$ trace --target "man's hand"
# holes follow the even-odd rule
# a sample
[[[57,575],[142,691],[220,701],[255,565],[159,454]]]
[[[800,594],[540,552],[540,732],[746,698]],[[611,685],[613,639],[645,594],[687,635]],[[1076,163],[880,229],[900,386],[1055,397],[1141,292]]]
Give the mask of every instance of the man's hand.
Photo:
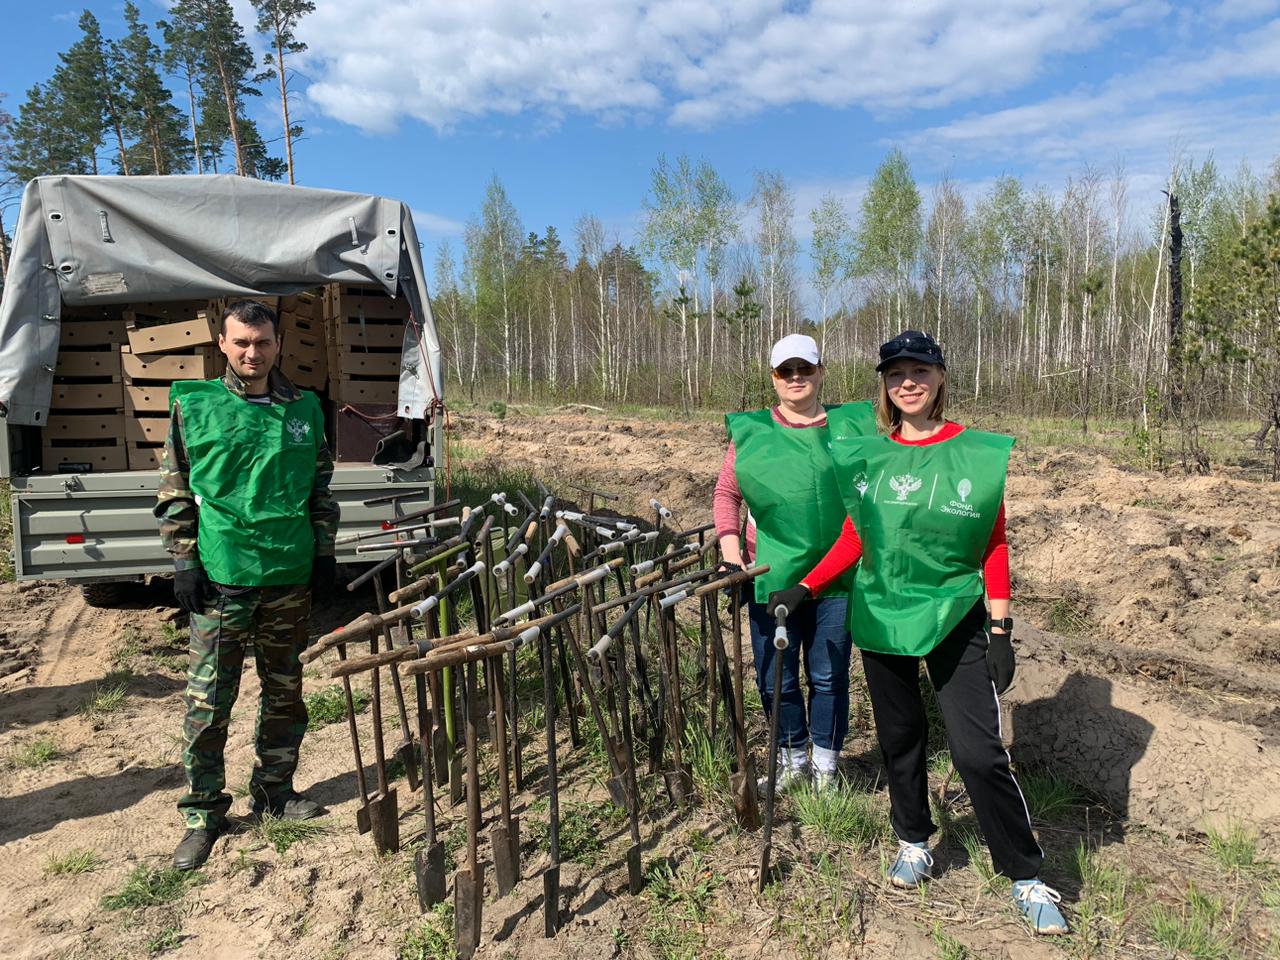
[[[334,588],[336,580],[337,564],[335,556],[318,555],[314,558],[310,584],[311,593],[313,597],[329,595]]]
[[[784,590],[771,592],[766,605],[769,615],[776,617],[776,611],[779,606],[785,606],[788,615],[793,614],[804,604],[813,598],[807,585],[801,584]]]
[[[203,613],[206,602],[212,594],[212,585],[203,568],[194,567],[175,572],[174,594],[178,607],[189,614]]]
[[[988,626],[987,631],[988,645],[985,656],[989,673],[998,694],[1004,693],[1011,684],[1015,674],[1016,662],[1010,632],[996,632]]]

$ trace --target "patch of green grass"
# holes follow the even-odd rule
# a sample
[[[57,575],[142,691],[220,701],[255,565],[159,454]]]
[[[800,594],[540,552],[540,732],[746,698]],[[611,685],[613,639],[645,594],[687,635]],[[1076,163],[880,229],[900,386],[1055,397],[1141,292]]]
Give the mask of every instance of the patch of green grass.
[[[1150,935],[1158,944],[1170,952],[1185,955],[1197,960],[1217,960],[1231,956],[1230,934],[1221,928],[1225,909],[1222,900],[1203,893],[1192,884],[1188,888],[1186,902],[1177,908],[1162,904],[1153,905],[1148,921]]]
[[[41,737],[29,743],[14,754],[11,761],[15,766],[30,769],[36,769],[44,766],[63,756],[56,742],[50,737]]]
[[[189,666],[189,656],[185,654],[164,654],[157,655],[154,659],[158,667],[168,672],[176,674],[186,674]]]
[[[96,685],[93,692],[80,708],[81,715],[92,722],[96,722],[122,709],[127,700],[127,686],[133,674],[127,670],[118,670],[111,673],[100,683]]]
[[[177,926],[168,926],[157,933],[148,938],[145,944],[146,953],[150,956],[155,956],[178,947],[181,942],[181,928]]]
[[[1272,910],[1280,909],[1280,876],[1273,876],[1261,884],[1260,893],[1260,898],[1264,906]]]
[[[398,960],[452,960],[456,956],[453,909],[452,901],[446,900],[432,908],[406,935],[397,954]]]
[[[1069,593],[1052,601],[1046,613],[1046,622],[1049,629],[1053,631],[1069,637],[1082,637],[1094,630],[1095,626],[1090,616],[1087,601],[1073,593]]]
[[[1075,783],[1050,770],[1033,768],[1019,769],[1017,779],[1033,819],[1045,822],[1055,821],[1068,811],[1086,802],[1083,792]]]
[[[709,853],[714,846],[714,841],[705,833],[697,829],[690,829],[685,832],[684,837],[685,842],[692,851],[699,853]]]
[[[142,632],[135,625],[127,625],[122,631],[118,643],[112,651],[111,660],[114,667],[118,670],[128,668],[132,661],[143,653],[144,649]]]
[[[969,859],[969,865],[982,883],[984,888],[994,891],[998,882],[1008,883],[997,874],[993,866],[989,853],[983,840],[975,830],[969,829],[960,829],[958,833],[958,837]]]
[[[94,850],[74,850],[62,855],[51,855],[46,861],[44,870],[47,875],[55,876],[62,875],[78,875],[91,872],[105,862]]]
[[[1234,820],[1221,827],[1210,826],[1206,832],[1209,850],[1214,859],[1224,868],[1230,870],[1247,870],[1258,864],[1257,853],[1258,838],[1257,833],[1238,820]]]
[[[8,479],[0,479],[0,582],[11,582],[16,577],[12,558],[12,517],[11,488]]]
[[[644,895],[651,905],[643,929],[645,939],[660,960],[700,960],[708,955],[701,927],[708,919],[716,891],[723,882],[723,877],[712,869],[700,854],[695,853],[676,868],[667,859],[651,864],[647,871]]]
[[[182,871],[172,868],[151,868],[139,865],[130,875],[124,887],[117,893],[104,896],[100,903],[105,910],[135,909],[161,905],[173,902],[181,898],[187,889],[205,883],[206,879],[200,871]]]
[[[932,938],[938,949],[938,960],[970,960],[972,954],[966,946],[943,931],[940,923],[935,923],[932,933]]]
[[[604,848],[607,828],[617,825],[627,817],[625,811],[611,802],[593,803],[576,801],[560,805],[559,848],[561,861],[573,861],[589,866],[596,865]],[[549,820],[534,819],[528,822],[528,838],[540,849],[549,850]]]
[[[331,685],[305,695],[304,700],[308,713],[308,731],[313,731],[346,719],[346,699],[342,687],[337,685]],[[352,700],[355,713],[361,713],[371,700],[369,692],[359,688],[352,688]]]
[[[1120,866],[1107,863],[1099,851],[1091,851],[1082,841],[1076,847],[1072,863],[1080,889],[1074,922],[1077,937],[1088,951],[1102,952],[1104,945],[1112,944],[1121,937],[1130,912],[1129,895],[1139,885],[1129,873]]]
[[[284,853],[293,845],[313,839],[328,832],[329,826],[321,820],[288,820],[264,814],[254,826],[254,833],[262,840],[270,845],[279,853]]]
[[[812,829],[822,842],[841,846],[852,845],[858,848],[866,848],[890,835],[889,817],[879,798],[874,794],[846,786],[819,792],[811,784],[789,794],[797,818],[801,824]]]
[[[796,870],[782,883],[771,884],[766,888],[765,897],[774,903],[778,913],[776,923],[799,957],[805,960],[817,960],[846,954],[838,940],[842,939],[851,944],[858,942],[863,915],[864,882],[854,874],[851,859],[844,849],[820,853],[812,870]]]
[[[188,645],[188,633],[171,622],[164,622],[160,626],[162,645],[168,647],[186,648]]]
[[[692,723],[686,728],[683,758],[691,766],[694,783],[699,794],[705,798],[727,796],[734,755],[727,734],[723,732],[714,739],[709,736],[704,725],[700,723]]]

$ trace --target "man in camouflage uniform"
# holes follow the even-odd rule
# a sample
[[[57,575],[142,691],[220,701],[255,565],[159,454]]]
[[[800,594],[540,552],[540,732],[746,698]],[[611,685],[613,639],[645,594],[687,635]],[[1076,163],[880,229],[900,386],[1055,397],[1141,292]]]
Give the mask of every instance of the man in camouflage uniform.
[[[275,365],[279,344],[276,314],[256,301],[238,301],[227,306],[218,343],[228,363],[222,380],[175,382],[170,395],[171,424],[164,452],[156,509],[162,540],[175,561],[175,598],[190,615],[190,658],[186,694],[184,764],[189,788],[178,804],[188,828],[173,857],[177,869],[196,869],[206,861],[225,822],[232,799],[225,791],[224,752],[231,711],[237,697],[246,647],[251,644],[261,686],[256,735],[256,760],[250,785],[254,813],[302,820],[325,813],[319,804],[294,791],[292,780],[307,723],[299,655],[306,645],[312,592],[332,589],[336,568],[333,546],[340,512],[329,490],[334,466],[317,397],[294,387]]]

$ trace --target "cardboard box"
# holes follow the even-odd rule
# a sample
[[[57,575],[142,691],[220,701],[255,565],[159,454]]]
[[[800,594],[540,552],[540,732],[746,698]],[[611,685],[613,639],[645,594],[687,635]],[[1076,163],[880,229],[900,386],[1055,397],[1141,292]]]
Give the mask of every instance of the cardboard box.
[[[297,332],[314,338],[322,342],[325,338],[325,325],[323,320],[317,319],[286,312],[280,314],[280,325],[282,337],[287,341]]]
[[[92,320],[62,318],[59,329],[59,341],[61,346],[88,347],[105,347],[110,345],[123,343],[126,339],[126,326],[123,319],[114,319]]]
[[[399,378],[401,356],[400,352],[366,352],[354,350],[345,352],[341,355],[339,371],[342,379],[354,378]]]
[[[280,315],[289,314],[315,322],[319,322],[323,316],[323,295],[315,292],[304,292],[299,294],[287,296],[280,298]]]
[[[167,416],[127,416],[122,418],[124,422],[124,434],[129,443],[147,445],[162,444],[166,441],[171,419]]]
[[[107,349],[76,350],[60,349],[56,362],[55,377],[91,378],[100,379],[119,379],[121,375],[121,359],[118,345]]]
[[[281,372],[297,387],[323,391],[327,382],[326,364],[322,361],[318,363],[314,363],[302,358],[284,357],[280,365]]]
[[[159,470],[161,458],[163,453],[163,446],[145,445],[130,443],[127,452],[128,470]]]
[[[139,326],[134,322],[128,322],[127,336],[132,353],[139,355],[190,351],[192,348],[215,343],[217,338],[216,329],[202,310],[196,319],[148,326]]]
[[[160,384],[128,384],[124,386],[124,400],[125,412],[131,416],[137,413],[145,415],[169,414],[169,383]]]
[[[84,384],[54,383],[50,407],[57,410],[119,410],[123,405],[122,387],[119,382]]]
[[[358,320],[362,317],[366,320],[404,320],[409,317],[410,309],[406,298],[391,298],[380,288],[354,288],[347,286],[341,286],[335,291],[331,291],[329,303],[332,317],[349,320]]]
[[[394,407],[398,401],[398,380],[330,380],[330,394],[336,400],[357,405],[376,404],[388,404]]]
[[[44,428],[44,436],[46,443],[57,441],[98,440],[108,437],[118,437],[125,432],[125,424],[123,415],[116,413],[92,413],[88,414],[55,414],[50,416]]]
[[[366,323],[362,325],[358,322],[338,321],[334,325],[335,339],[339,345],[350,350],[371,349],[398,349],[402,347],[404,339],[404,325],[399,323]]]
[[[131,380],[146,380],[171,382],[175,380],[208,379],[215,376],[213,348],[206,348],[185,354],[137,354],[127,347],[122,353],[120,359],[124,375]]]
[[[123,316],[126,323],[142,321],[141,325],[178,323],[196,319],[202,314],[207,314],[209,301],[204,299],[193,299],[177,301],[137,301],[124,305]]]
[[[42,450],[42,468],[47,473],[70,472],[100,472],[121,471],[129,469],[126,447],[122,444],[115,446],[45,446]]]

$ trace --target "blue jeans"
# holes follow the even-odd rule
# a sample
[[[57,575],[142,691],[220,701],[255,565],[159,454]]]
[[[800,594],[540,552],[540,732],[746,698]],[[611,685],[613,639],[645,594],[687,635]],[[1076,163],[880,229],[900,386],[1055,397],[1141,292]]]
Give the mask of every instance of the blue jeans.
[[[852,645],[847,625],[847,596],[832,596],[809,602],[788,618],[789,647],[783,652],[778,744],[785,747],[802,747],[811,739],[816,746],[838,751],[842,748],[849,726],[849,674]],[[757,680],[766,715],[770,717],[772,708],[775,621],[767,612],[764,604],[751,601],[748,609]],[[809,685],[808,710],[800,688],[799,665],[802,651]]]

